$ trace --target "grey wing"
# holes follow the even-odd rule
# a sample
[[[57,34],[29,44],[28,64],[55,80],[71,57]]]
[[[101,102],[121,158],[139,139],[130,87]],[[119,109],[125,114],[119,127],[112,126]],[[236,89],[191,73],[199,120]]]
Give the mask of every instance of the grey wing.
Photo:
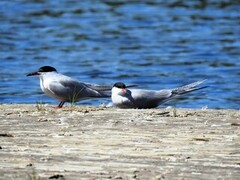
[[[109,86],[105,85],[107,86],[103,85],[93,84],[88,83],[84,83],[86,86],[92,89],[99,91],[107,91],[112,89],[112,86]]]
[[[50,87],[49,87],[52,92],[60,99],[63,101],[71,102],[75,102],[80,100],[83,99],[93,98],[100,97],[106,97],[106,95],[101,93],[96,90],[90,88],[86,85],[85,84],[75,80],[69,80],[67,81],[62,81],[54,83],[51,83]]]
[[[208,87],[206,86],[196,87],[199,85],[206,81],[207,80],[200,80],[202,81],[197,81],[193,83],[183,86],[173,89],[172,91],[175,96],[177,95],[186,94],[186,93],[202,89]]]
[[[70,96],[71,92],[71,89],[67,86],[62,85],[64,84],[57,82],[59,81],[55,81],[51,82],[51,83],[48,88],[51,92],[55,98],[59,99],[61,101],[68,101],[72,98]]]
[[[104,85],[92,84],[88,83],[84,83],[87,87],[91,89],[96,91],[106,97],[111,97],[111,92],[112,86]]]
[[[170,90],[162,90],[158,91],[146,90],[141,90],[137,91],[132,91],[132,96],[133,102],[137,108],[153,108],[158,106],[162,103],[169,99],[171,97],[172,93],[172,91]]]

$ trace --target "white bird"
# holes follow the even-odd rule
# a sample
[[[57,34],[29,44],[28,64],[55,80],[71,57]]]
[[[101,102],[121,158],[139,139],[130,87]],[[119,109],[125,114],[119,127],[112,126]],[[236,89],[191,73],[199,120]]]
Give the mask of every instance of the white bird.
[[[198,85],[204,82],[206,80],[201,80],[203,81],[198,81],[184,86],[173,89],[153,90],[133,89],[130,90],[126,88],[125,84],[121,82],[116,83],[113,85],[111,98],[112,100],[113,105],[120,108],[137,108],[139,109],[154,108],[167,101],[179,95],[180,95],[194,91],[205,88],[208,86],[199,87],[195,87]]]
[[[40,78],[40,85],[43,92],[49,96],[56,99],[60,101],[60,104],[56,107],[61,109],[65,102],[69,102],[74,103],[81,100],[93,98],[104,98],[111,97],[110,91],[112,87],[110,86],[103,86],[94,84],[84,83],[81,82],[72,78],[59,73],[57,71],[54,67],[48,66],[44,66],[38,69],[38,71],[27,74],[27,76],[33,76],[38,75]]]

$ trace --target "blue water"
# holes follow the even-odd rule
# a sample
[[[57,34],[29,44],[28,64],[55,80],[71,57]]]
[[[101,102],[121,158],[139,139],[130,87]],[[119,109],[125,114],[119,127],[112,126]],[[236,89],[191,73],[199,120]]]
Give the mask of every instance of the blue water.
[[[199,108],[203,107],[214,108],[228,108],[239,109],[240,103],[240,1],[222,0],[199,1],[193,0],[158,0],[133,1],[123,0],[90,0],[86,1],[72,0],[53,0],[49,1],[39,0],[0,0],[0,7],[0,103],[32,103],[41,102],[53,104],[59,104],[56,100],[52,99],[41,92],[38,78],[25,77],[27,73],[36,70],[40,67],[46,65],[54,66],[60,72],[84,82],[91,82],[101,84],[111,84],[120,81],[130,84],[138,84],[139,88],[154,89],[172,88],[203,79],[209,79],[205,84],[210,87],[166,103],[163,107],[170,105],[176,107]],[[109,100],[87,100],[77,104],[87,104],[98,105],[103,102],[108,104]]]

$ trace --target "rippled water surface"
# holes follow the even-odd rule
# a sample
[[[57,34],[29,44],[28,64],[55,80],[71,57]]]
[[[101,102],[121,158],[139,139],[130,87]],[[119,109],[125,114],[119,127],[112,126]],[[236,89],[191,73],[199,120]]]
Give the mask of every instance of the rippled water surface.
[[[129,84],[138,84],[140,88],[155,89],[172,88],[199,80],[208,79],[206,83],[209,87],[176,100],[168,102],[165,106],[199,108],[203,107],[214,108],[229,108],[240,109],[240,20],[240,1],[222,0],[199,1],[191,0],[179,1],[175,0],[163,1],[147,0],[143,1],[111,0],[90,0],[86,1],[70,0],[54,0],[50,1],[38,0],[0,0],[0,80],[0,103],[35,103],[39,101],[54,104],[59,104],[56,100],[49,98],[41,92],[38,78],[25,77],[27,73],[37,69],[42,66],[49,65],[53,66],[60,72],[85,82],[92,82],[102,84],[112,84],[119,80]],[[78,103],[98,105],[109,100],[89,100]]]

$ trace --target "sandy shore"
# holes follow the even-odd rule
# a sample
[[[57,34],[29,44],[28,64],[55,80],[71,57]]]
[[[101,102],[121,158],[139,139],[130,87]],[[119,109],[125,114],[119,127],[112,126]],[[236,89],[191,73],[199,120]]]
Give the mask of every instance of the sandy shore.
[[[61,109],[54,109],[50,106],[46,107],[31,105],[0,105],[0,179],[124,179],[235,179],[239,179],[240,169],[240,110],[206,110],[172,109],[126,110],[111,108],[89,107],[65,107]]]

